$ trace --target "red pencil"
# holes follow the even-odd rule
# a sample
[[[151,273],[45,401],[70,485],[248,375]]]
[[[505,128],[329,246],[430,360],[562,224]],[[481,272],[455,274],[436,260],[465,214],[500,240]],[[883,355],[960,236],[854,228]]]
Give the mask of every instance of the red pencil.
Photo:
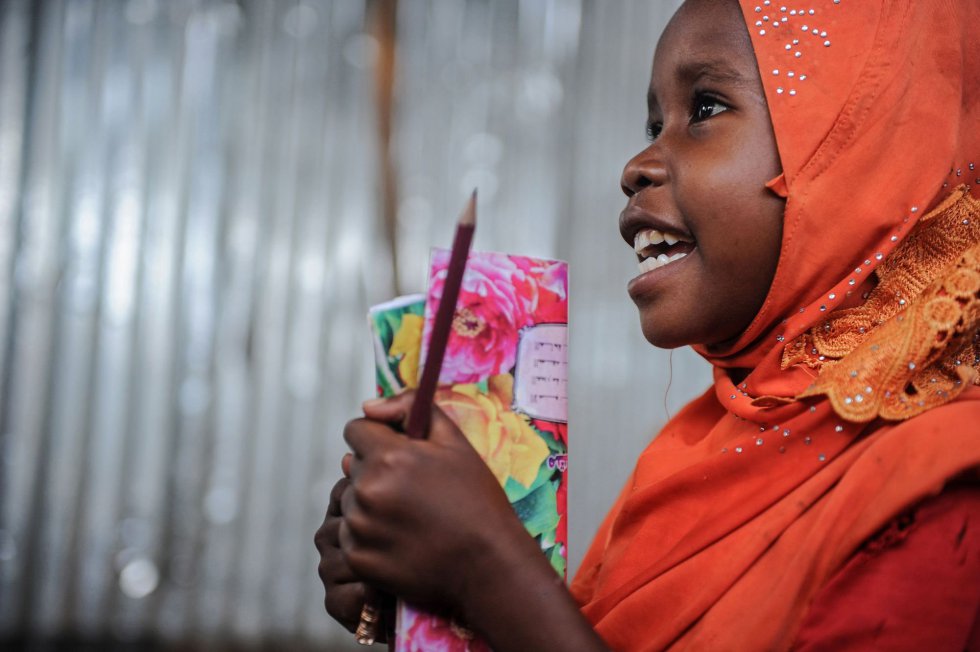
[[[455,314],[456,305],[476,224],[476,206],[477,192],[475,188],[457,224],[446,280],[436,313],[434,324],[431,332],[423,371],[405,429],[406,436],[420,440],[426,437],[429,426],[433,401],[445,351],[451,331],[451,327]],[[380,600],[377,594],[369,589],[366,596],[355,638],[361,645],[370,645],[375,642],[381,614],[378,604]],[[389,641],[389,649],[393,649],[393,641]]]
[[[431,410],[443,359],[455,314],[457,301],[476,224],[476,203],[477,193],[475,189],[458,222],[442,296],[439,303],[429,341],[422,375],[416,393],[416,397],[409,415],[406,427],[406,434],[412,438],[425,438],[429,425]]]

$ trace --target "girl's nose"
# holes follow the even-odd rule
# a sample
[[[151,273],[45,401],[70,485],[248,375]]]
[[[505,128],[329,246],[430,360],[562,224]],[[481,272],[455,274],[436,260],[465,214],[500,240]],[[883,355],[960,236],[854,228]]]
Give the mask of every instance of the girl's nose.
[[[663,185],[667,178],[666,168],[655,142],[636,155],[626,164],[621,177],[621,187],[626,197],[631,197],[646,187]]]

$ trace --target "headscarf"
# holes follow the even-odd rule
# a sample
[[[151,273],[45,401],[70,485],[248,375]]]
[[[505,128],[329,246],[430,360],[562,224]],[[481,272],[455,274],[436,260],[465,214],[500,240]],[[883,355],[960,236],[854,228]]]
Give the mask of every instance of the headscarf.
[[[807,4],[741,0],[769,105],[784,173],[768,186],[786,199],[783,238],[776,275],[764,304],[743,335],[724,350],[695,348],[714,365],[714,386],[670,421],[639,459],[635,471],[599,531],[571,587],[585,614],[613,649],[634,651],[668,649],[788,649],[813,596],[865,540],[906,508],[940,491],[951,479],[980,469],[980,388],[974,386],[980,316],[980,203],[971,197],[980,190],[980,41],[976,37],[980,6],[976,0],[810,0]],[[734,368],[752,370],[738,385],[728,375]]]

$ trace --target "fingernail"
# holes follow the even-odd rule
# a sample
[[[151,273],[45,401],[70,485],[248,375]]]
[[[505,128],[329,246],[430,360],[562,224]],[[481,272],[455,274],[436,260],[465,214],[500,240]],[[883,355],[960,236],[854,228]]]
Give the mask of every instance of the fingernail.
[[[385,398],[377,398],[373,399],[367,400],[362,403],[362,407],[366,409],[371,408],[378,407],[385,404],[388,400]]]

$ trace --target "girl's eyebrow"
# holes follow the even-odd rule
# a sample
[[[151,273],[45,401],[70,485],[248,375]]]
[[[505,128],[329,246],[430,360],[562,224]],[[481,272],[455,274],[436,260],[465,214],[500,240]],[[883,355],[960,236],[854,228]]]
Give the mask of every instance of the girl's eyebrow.
[[[721,60],[712,60],[714,61],[688,62],[683,64],[675,71],[675,75],[679,80],[689,83],[704,80],[720,83],[743,84],[751,81],[726,62]]]
[[[674,78],[684,85],[692,85],[696,83],[705,81],[711,83],[754,88],[753,79],[747,77],[731,66],[724,60],[707,60],[705,61],[693,61],[682,64],[674,71]],[[659,105],[652,86],[648,89],[647,100],[648,107],[652,108]]]

